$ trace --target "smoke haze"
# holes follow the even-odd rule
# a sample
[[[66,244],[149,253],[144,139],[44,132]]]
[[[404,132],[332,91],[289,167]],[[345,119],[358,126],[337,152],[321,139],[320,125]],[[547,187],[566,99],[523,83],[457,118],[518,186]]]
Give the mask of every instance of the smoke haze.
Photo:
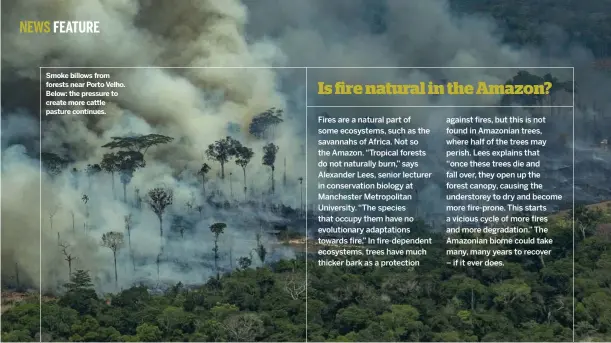
[[[2,2],[2,279],[12,281],[18,268],[21,282],[37,288],[41,281],[45,291],[54,291],[67,280],[68,267],[56,240],[69,243],[69,253],[77,258],[74,268],[91,270],[99,290],[114,290],[111,250],[99,246],[104,231],[124,231],[124,215],[133,215],[131,240],[138,267],[134,273],[127,248],[120,252],[119,284],[124,288],[138,281],[199,283],[213,275],[212,260],[213,235],[207,227],[216,222],[228,223],[222,242],[224,268],[236,267],[228,259],[251,255],[261,221],[278,221],[282,219],[267,208],[253,205],[227,211],[206,204],[201,217],[185,204],[204,204],[198,170],[205,161],[211,166],[209,189],[222,191],[221,201],[243,196],[242,170],[232,162],[227,164],[228,181],[218,180],[219,164],[204,159],[203,152],[212,142],[229,134],[254,149],[255,155],[248,169],[248,198],[300,207],[299,177],[315,175],[312,167],[305,164],[305,69],[183,68],[110,69],[111,77],[129,85],[106,109],[108,114],[100,117],[70,116],[43,118],[40,143],[38,96],[30,97],[26,94],[38,94],[39,67],[128,67],[132,66],[191,67],[418,66],[466,67],[489,66],[520,67],[589,65],[593,60],[589,51],[574,45],[552,56],[545,47],[517,48],[502,44],[502,37],[494,23],[486,18],[452,14],[446,1],[284,1],[188,0],[176,2],[147,0],[77,1],[7,0]],[[146,168],[138,170],[127,187],[128,204],[122,203],[122,186],[116,176],[116,200],[112,190],[110,174],[100,173],[91,180],[85,175],[73,176],[69,170],[53,178],[39,171],[39,149],[72,159],[77,169],[99,162],[108,149],[100,147],[113,137],[153,133],[174,137],[174,142],[148,150]],[[587,69],[579,69],[580,105],[576,110],[576,136],[589,138],[575,142],[584,160],[592,158],[592,144],[602,137],[583,134],[599,127],[610,101],[600,92],[610,79]],[[196,219],[185,238],[169,236],[163,264],[158,277],[155,263],[159,246],[158,219],[145,203],[139,209],[135,204],[136,188],[144,195],[149,189],[162,186],[174,189],[175,200],[167,215],[166,226],[177,215]],[[247,128],[253,116],[272,107],[285,109],[285,120],[274,134],[274,141],[280,148],[276,164],[277,193],[273,196],[263,195],[270,185],[270,169],[261,163],[263,141],[249,135]],[[505,81],[515,75],[515,69],[472,69],[416,70],[378,69],[374,77],[392,82],[407,81],[419,78]],[[19,20],[99,20],[102,32],[98,35],[23,35],[18,32]],[[324,78],[342,80],[371,78],[371,69],[325,69]],[[423,191],[423,213],[435,213],[439,196],[436,184]],[[580,177],[589,181],[603,180],[609,163],[601,161]],[[578,198],[592,202],[609,195],[609,189],[578,189]],[[570,133],[571,115],[560,118],[553,134]],[[446,127],[437,116],[422,117],[420,124],[435,128]],[[551,162],[559,168],[571,162],[570,156],[560,154]],[[276,248],[275,257],[294,257],[292,250]],[[288,186],[280,186],[286,158]],[[308,104],[325,105],[324,99],[310,97]],[[442,149],[439,142],[426,142],[431,150]],[[275,238],[265,235],[266,245],[273,247]],[[559,74],[561,80],[571,80],[571,74]],[[425,104],[432,100],[423,96],[417,104]],[[549,36],[560,42],[556,29]],[[230,124],[240,129],[237,133],[227,129]],[[309,71],[311,79],[323,71]],[[304,228],[298,225],[292,229],[303,232]]]

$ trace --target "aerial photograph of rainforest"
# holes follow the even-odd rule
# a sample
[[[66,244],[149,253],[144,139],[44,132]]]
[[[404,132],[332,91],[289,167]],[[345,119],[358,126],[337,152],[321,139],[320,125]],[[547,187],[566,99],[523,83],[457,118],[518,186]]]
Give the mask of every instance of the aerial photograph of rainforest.
[[[378,0],[3,0],[2,7],[1,58],[1,341],[8,342],[597,342],[611,342],[611,146],[611,2],[604,0]],[[375,69],[377,79],[497,80],[502,84],[555,84],[548,96],[501,96],[495,105],[520,104],[519,115],[555,118],[542,127],[548,143],[539,173],[563,200],[547,210],[547,238],[553,240],[550,256],[502,256],[502,268],[459,268],[452,266],[446,242],[445,204],[439,195],[446,182],[444,162],[431,157],[423,168],[439,176],[415,185],[419,198],[409,207],[411,236],[432,238],[418,267],[321,266],[317,252],[329,248],[318,238],[321,216],[330,215],[317,206],[316,116],[335,116],[341,109],[309,108],[333,103],[315,95],[316,76],[342,81],[363,76],[380,66],[422,69]],[[109,81],[125,83],[115,96],[99,97],[103,113],[45,116],[41,107],[51,98],[44,88],[61,81],[45,74],[74,73],[109,73]],[[99,21],[99,34],[23,33],[18,29],[22,21]],[[445,115],[499,116],[506,108],[443,108]],[[431,135],[419,143],[431,151],[444,139]],[[445,132],[445,124],[429,118],[423,125]],[[426,118],[426,110],[413,108],[413,118]],[[574,108],[535,107],[565,102]],[[422,96],[419,105],[435,103],[436,97]],[[568,67],[537,72],[527,67]],[[389,109],[389,116],[399,115],[399,109]]]

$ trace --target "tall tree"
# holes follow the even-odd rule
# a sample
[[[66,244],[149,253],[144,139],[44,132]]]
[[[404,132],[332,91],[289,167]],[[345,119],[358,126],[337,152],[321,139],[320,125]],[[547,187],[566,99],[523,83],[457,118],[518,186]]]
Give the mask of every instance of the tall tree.
[[[231,171],[229,174],[230,191],[230,198],[233,199],[233,174]]]
[[[550,73],[548,73],[543,76],[543,82],[549,82],[552,84],[552,88],[549,91],[548,97],[550,106],[554,106],[555,97],[558,93],[563,92],[573,93],[574,89],[573,88],[573,81],[561,81]],[[550,114],[554,114],[554,107],[550,107]]]
[[[236,150],[241,144],[236,140],[228,136],[224,138],[219,140],[214,143],[209,145],[206,151],[206,154],[209,159],[217,161],[221,167],[221,179],[225,179],[225,164],[236,154]]]
[[[113,194],[113,198],[116,199],[115,182],[115,173],[120,171],[118,163],[118,159],[117,155],[113,152],[107,153],[103,155],[102,161],[100,162],[100,166],[102,170],[110,174],[111,178],[112,190]]]
[[[70,162],[70,160],[63,158],[58,155],[54,153],[45,152],[41,152],[40,157],[42,166],[48,174],[52,177],[54,177],[60,174],[62,170],[66,168]]]
[[[150,147],[171,142],[174,138],[157,134],[149,134],[147,135],[138,135],[123,137],[111,137],[111,142],[105,144],[101,147],[112,149],[120,149],[114,158],[108,157],[112,159],[116,159],[116,164],[121,176],[121,181],[123,185],[124,201],[127,202],[126,189],[132,178],[135,171],[139,168],[145,167],[144,155]]]
[[[183,240],[184,238],[184,233],[193,225],[187,217],[180,215],[173,215],[172,220],[171,227],[173,232],[178,232]]]
[[[53,220],[59,209],[59,205],[55,204],[54,204],[49,208],[48,213],[50,221],[50,230],[53,231]]]
[[[135,171],[139,168],[144,168],[146,164],[143,154],[139,152],[129,151],[118,151],[116,154],[118,168],[120,172],[120,178],[123,188],[124,202],[127,203],[127,186],[131,181],[133,177]]]
[[[558,79],[549,73],[548,73],[543,76],[543,81],[545,82],[549,82],[552,84],[552,88],[549,91],[548,97],[549,101],[549,105],[552,106],[554,105],[554,95],[560,90],[561,90],[562,85],[560,83],[559,79]],[[553,112],[554,108],[550,106],[550,115],[553,115]]]
[[[520,105],[529,106],[533,106],[539,104],[543,99],[544,95],[534,94],[526,94],[522,95],[506,94],[501,99],[501,105],[506,106],[516,103]],[[518,73],[505,83],[507,85],[541,85],[544,81],[542,77],[532,74],[528,71],[521,70],[517,72]]]
[[[160,274],[160,266],[162,258],[162,256],[163,252],[161,251],[157,254],[156,259],[156,264],[157,278],[159,282]]]
[[[304,209],[304,199],[303,195],[304,191],[303,184],[303,177],[299,177],[298,179],[300,186],[300,210],[303,211]]]
[[[190,194],[190,198],[188,201],[187,199],[186,206],[189,214],[193,209],[195,205],[196,201],[196,200],[194,192],[191,192]]]
[[[141,209],[142,207],[142,198],[140,194],[140,189],[138,188],[135,189],[136,207],[137,209]]]
[[[84,229],[87,234],[88,231],[88,226],[89,212],[89,208],[88,204],[89,198],[87,194],[83,194],[81,198],[82,202],[83,201],[85,208],[85,216]]]
[[[165,211],[173,202],[173,191],[170,189],[158,188],[154,188],[149,191],[147,201],[153,212],[157,215],[159,222],[160,237],[162,245],[161,247],[163,248],[163,215]]]
[[[279,147],[273,143],[269,143],[263,147],[263,156],[262,161],[263,165],[270,167],[271,173],[271,193],[274,193],[275,189],[275,181],[274,177],[275,165],[276,157],[279,150]]]
[[[213,248],[215,264],[215,269],[217,273],[217,279],[220,279],[220,274],[218,264],[219,256],[220,258],[219,251],[219,247],[218,245],[219,237],[224,231],[227,226],[226,224],[221,222],[213,223],[210,227],[211,232],[214,234],[214,248]]]
[[[246,169],[251,160],[254,155],[253,149],[245,146],[241,146],[237,148],[236,155],[236,159],[235,161],[237,165],[241,167],[243,171],[244,191],[245,195],[247,192],[247,184]]]
[[[128,238],[128,249],[129,247],[130,258],[132,262],[133,269],[134,271],[136,270],[132,247],[131,244],[131,233],[133,221],[132,220],[132,215],[131,213],[129,214],[124,216],[124,223]]]
[[[287,175],[286,156],[284,159],[283,182],[283,187],[286,187],[287,183]]]
[[[124,243],[124,237],[123,233],[119,232],[115,232],[111,231],[112,232],[107,232],[102,235],[102,241],[101,246],[108,248],[113,252],[114,265],[115,279],[115,286],[118,286],[117,258],[117,252],[123,247]]]
[[[205,190],[206,178],[208,173],[211,169],[211,168],[207,163],[203,163],[197,174],[202,177],[202,195],[205,195]]]
[[[255,250],[262,264],[265,264],[265,262],[267,254],[267,250],[265,246],[263,245],[262,240],[262,235],[258,232],[256,235],[256,246]]]
[[[86,173],[88,178],[88,185],[90,189],[92,185],[92,181],[94,177],[94,176],[101,172],[102,170],[101,166],[98,164],[88,164],[86,169]]]
[[[78,168],[73,167],[71,170],[70,175],[70,182],[72,186],[74,189],[78,189],[79,182],[79,178],[80,172],[76,169]]]
[[[141,153],[143,156],[150,147],[162,144],[166,144],[174,140],[174,138],[158,134],[148,134],[146,135],[137,135],[122,137],[111,137],[111,142],[107,143],[102,146],[103,147],[111,149],[118,149]]]
[[[263,112],[254,116],[249,126],[249,133],[254,136],[261,139],[268,137],[273,133],[274,128],[278,125],[284,121],[282,117],[284,112],[283,109],[271,108]]]
[[[72,276],[72,262],[76,259],[73,255],[68,252],[68,250],[70,246],[69,244],[64,242],[59,244],[61,250],[65,260],[68,264],[69,273],[68,275],[70,279]]]

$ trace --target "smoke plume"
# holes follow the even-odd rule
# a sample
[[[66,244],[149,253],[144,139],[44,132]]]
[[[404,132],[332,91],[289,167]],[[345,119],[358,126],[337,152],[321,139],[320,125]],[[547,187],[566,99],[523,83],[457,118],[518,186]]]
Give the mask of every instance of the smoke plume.
[[[55,291],[68,278],[68,263],[57,242],[70,245],[67,253],[76,258],[73,268],[91,270],[100,290],[114,290],[111,250],[99,246],[102,234],[109,231],[125,232],[124,216],[132,215],[131,242],[137,267],[134,273],[127,242],[119,255],[119,285],[125,288],[137,281],[198,283],[215,274],[211,263],[214,236],[208,227],[215,222],[228,223],[221,242],[223,268],[235,268],[236,257],[252,255],[262,224],[282,220],[277,213],[260,204],[275,203],[300,208],[299,177],[315,175],[315,165],[306,166],[305,151],[314,156],[315,145],[304,147],[306,121],[316,117],[305,112],[305,69],[274,69],[266,67],[364,67],[383,66],[458,67],[497,66],[510,67],[565,66],[590,64],[592,57],[587,51],[575,45],[555,56],[541,55],[542,47],[517,48],[504,44],[495,24],[487,18],[452,14],[446,1],[286,1],[188,0],[175,2],[146,0],[42,1],[7,0],[2,3],[2,154],[2,279],[14,281],[17,269],[20,283],[35,288],[42,284],[45,291]],[[43,117],[40,138],[38,96],[40,77],[40,66],[51,67],[41,72],[63,72],[59,67],[106,67],[112,78],[128,85],[117,98],[108,99],[107,115]],[[100,161],[112,136],[159,133],[175,138],[171,143],[152,148],[146,153],[147,167],[136,172],[126,188],[128,201],[125,205],[118,176],[113,194],[110,174],[73,176],[68,170],[54,177],[40,171],[39,152],[51,152],[72,160],[77,170]],[[365,80],[407,81],[417,79],[446,79],[506,81],[516,72],[510,69],[421,69],[339,69],[309,70],[308,79]],[[157,218],[146,203],[137,204],[136,189],[142,197],[154,186],[174,189],[174,202],[166,215],[166,226],[176,217],[195,218],[184,238],[169,236],[163,263],[157,274],[159,239]],[[275,166],[276,193],[269,196],[270,170],[260,162],[266,142],[248,134],[248,126],[254,116],[272,107],[285,109],[285,120],[274,133],[273,142],[280,147]],[[242,170],[232,162],[227,163],[227,180],[219,180],[220,165],[204,157],[206,146],[229,134],[254,149],[255,155],[248,168],[248,184],[242,185]],[[610,106],[597,95],[609,79],[584,69],[578,82],[584,96],[576,113],[580,118],[577,135],[600,125],[603,109]],[[22,35],[17,30],[20,20],[99,20],[102,33],[95,35]],[[208,191],[218,193],[216,200],[257,199],[260,203],[229,210],[209,205],[203,198],[198,170],[205,161],[210,167]],[[438,213],[439,186],[432,184],[422,191],[424,213]],[[417,124],[439,129],[446,127],[440,116],[422,115]],[[589,180],[603,177],[608,165],[602,164],[590,169]],[[572,119],[563,115],[556,133],[565,132]],[[591,155],[591,141],[577,141],[578,148]],[[325,106],[326,100],[310,96],[307,103]],[[276,248],[277,256],[294,256],[289,249]],[[566,156],[553,160],[560,167],[572,161]],[[265,242],[271,250],[276,238],[264,233]],[[425,143],[434,151],[443,148],[434,140]],[[432,99],[420,98],[417,105],[428,104]],[[283,172],[288,176],[287,186],[282,185]],[[391,115],[404,115],[402,111],[391,109]],[[201,215],[191,208],[202,204]],[[315,182],[310,182],[311,194],[315,194]],[[292,229],[304,232],[301,223]],[[430,168],[441,162],[432,158]],[[117,68],[151,66],[163,68]],[[594,193],[584,189],[582,197]],[[603,188],[598,196],[609,195]]]

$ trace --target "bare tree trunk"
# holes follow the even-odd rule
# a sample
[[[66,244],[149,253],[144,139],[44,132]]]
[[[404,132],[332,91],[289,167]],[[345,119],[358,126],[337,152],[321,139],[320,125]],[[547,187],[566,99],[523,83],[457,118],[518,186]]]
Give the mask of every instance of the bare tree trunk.
[[[202,195],[205,196],[205,184],[206,180],[205,179],[205,175],[202,174]]]
[[[246,168],[245,167],[241,168],[243,169],[243,179],[245,192],[246,192],[247,184],[246,172]]]
[[[283,187],[286,187],[287,183],[287,177],[286,160],[286,156],[284,159],[284,164],[283,181]]]
[[[554,106],[554,98],[553,93],[550,93],[550,106]],[[552,107],[550,107],[550,115],[553,115],[554,113],[554,108]]]
[[[160,214],[158,217],[160,225],[159,226],[160,233],[160,237],[163,237],[163,229],[162,222],[163,224],[162,217]]]
[[[243,172],[244,188],[243,186],[244,191],[245,201],[247,198],[247,184],[246,173],[246,169],[247,168],[243,167]]]
[[[303,184],[301,184],[300,187],[300,201],[301,199],[300,209],[303,213],[305,209],[304,208],[303,190]]]
[[[159,216],[159,249],[160,253],[163,253],[163,248],[164,244],[163,237],[163,214]]]
[[[221,163],[221,179],[225,179],[225,176],[224,163]]]
[[[116,200],[115,183],[115,181],[114,172],[111,172],[111,182],[112,186],[113,198],[114,199]]]
[[[123,183],[123,188],[124,202],[127,203],[126,193],[126,189],[127,185],[126,183]]]
[[[75,222],[74,211],[71,211],[72,223],[72,230],[74,234],[75,232]]]
[[[163,236],[163,224],[162,215],[160,215],[158,216],[159,220],[160,238],[160,251],[163,252],[164,245]]]
[[[136,270],[134,257],[132,248],[131,243],[131,229],[129,230],[127,230],[128,236],[128,245],[130,253],[130,257],[132,264],[134,272]]]
[[[273,194],[275,191],[275,182],[274,173],[275,169],[273,165],[271,168],[271,193]]]
[[[114,265],[115,279],[115,286],[118,287],[118,280],[117,265],[116,250],[113,250]]]
[[[140,196],[139,189],[136,189],[136,195],[135,193],[136,199],[136,206],[138,209],[142,209],[142,197]]]
[[[215,270],[217,274],[217,280],[220,279],[220,274],[218,266],[218,261],[219,257],[218,250],[218,235],[216,235],[214,243],[214,262]]]
[[[157,256],[156,262],[157,270],[157,276],[159,282],[160,272],[160,266],[161,254],[160,252]]]

